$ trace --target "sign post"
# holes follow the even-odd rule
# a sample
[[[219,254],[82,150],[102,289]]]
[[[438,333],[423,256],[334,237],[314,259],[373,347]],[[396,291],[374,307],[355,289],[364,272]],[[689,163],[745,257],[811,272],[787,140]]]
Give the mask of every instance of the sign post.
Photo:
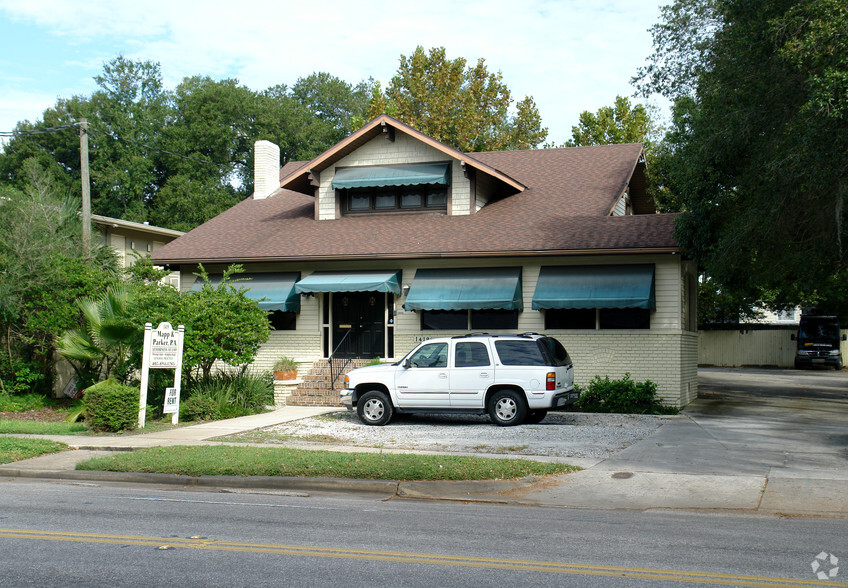
[[[139,428],[144,428],[146,419],[146,408],[150,369],[175,369],[174,387],[167,389],[164,413],[172,413],[172,424],[177,424],[179,415],[179,398],[181,383],[182,362],[184,339],[184,325],[179,325],[176,332],[168,322],[162,322],[154,330],[151,323],[146,323],[145,327],[141,381],[141,392],[139,404]]]

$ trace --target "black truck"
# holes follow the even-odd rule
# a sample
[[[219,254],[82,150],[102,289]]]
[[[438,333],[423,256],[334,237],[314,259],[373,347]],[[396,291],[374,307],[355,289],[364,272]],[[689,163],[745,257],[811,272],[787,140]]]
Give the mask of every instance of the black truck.
[[[837,316],[809,315],[802,315],[797,335],[791,335],[792,340],[797,341],[796,353],[794,363],[796,369],[801,369],[815,365],[829,365],[840,371],[843,367],[843,360],[840,350],[840,342],[846,340],[846,335],[841,334]]]

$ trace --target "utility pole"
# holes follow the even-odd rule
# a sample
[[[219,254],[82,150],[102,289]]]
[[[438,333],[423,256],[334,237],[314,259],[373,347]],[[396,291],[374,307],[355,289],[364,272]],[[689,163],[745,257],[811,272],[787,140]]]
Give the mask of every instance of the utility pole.
[[[82,201],[82,240],[83,254],[85,259],[89,259],[90,254],[91,230],[91,216],[90,193],[88,142],[88,127],[86,117],[80,120],[80,150]]]

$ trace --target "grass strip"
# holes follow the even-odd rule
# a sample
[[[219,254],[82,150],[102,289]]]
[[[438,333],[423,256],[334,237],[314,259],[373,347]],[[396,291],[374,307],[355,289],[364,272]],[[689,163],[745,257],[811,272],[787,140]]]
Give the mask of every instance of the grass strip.
[[[40,455],[59,452],[68,448],[66,444],[40,439],[26,439],[6,437],[0,437],[0,463],[9,463],[38,456]]]
[[[227,446],[174,446],[152,448],[84,461],[77,465],[78,470],[104,470],[108,471],[177,474],[193,476],[212,475],[255,476],[324,477],[387,480],[460,480],[515,479],[530,475],[543,475],[573,472],[581,468],[564,464],[515,459],[496,459],[460,456],[397,454],[351,453],[281,448],[266,448]]]
[[[75,434],[88,431],[84,423],[49,422],[27,421],[0,419],[0,434],[47,434],[60,435]]]

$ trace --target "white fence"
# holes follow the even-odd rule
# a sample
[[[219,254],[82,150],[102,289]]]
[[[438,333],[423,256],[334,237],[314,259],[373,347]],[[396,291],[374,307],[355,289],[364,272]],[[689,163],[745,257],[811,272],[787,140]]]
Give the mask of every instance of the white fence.
[[[699,365],[728,367],[751,366],[793,367],[796,347],[796,342],[791,340],[791,335],[797,332],[797,329],[765,330],[742,330],[699,331]],[[848,345],[844,340],[841,344],[843,358],[848,357]]]

